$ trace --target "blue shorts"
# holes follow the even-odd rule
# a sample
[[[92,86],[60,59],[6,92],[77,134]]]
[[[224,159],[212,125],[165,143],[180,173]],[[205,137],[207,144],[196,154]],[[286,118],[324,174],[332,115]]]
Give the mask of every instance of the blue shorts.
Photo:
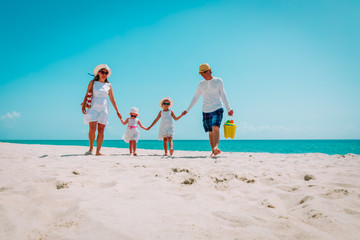
[[[215,126],[220,127],[223,116],[223,112],[224,112],[223,108],[221,108],[213,112],[208,113],[204,113],[203,111],[203,125],[205,132],[212,132],[212,127]]]

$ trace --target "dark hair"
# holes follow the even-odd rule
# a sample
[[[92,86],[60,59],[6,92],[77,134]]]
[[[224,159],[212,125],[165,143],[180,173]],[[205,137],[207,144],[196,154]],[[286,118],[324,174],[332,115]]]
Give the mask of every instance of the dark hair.
[[[92,79],[95,81],[99,81],[99,75],[98,74]],[[106,77],[105,82],[109,83],[108,79]],[[103,68],[98,71],[101,71],[102,69],[106,69],[104,68]]]

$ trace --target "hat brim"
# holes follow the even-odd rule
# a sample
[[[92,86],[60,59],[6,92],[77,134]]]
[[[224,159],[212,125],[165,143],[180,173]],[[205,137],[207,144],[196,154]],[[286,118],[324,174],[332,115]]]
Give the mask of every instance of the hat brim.
[[[211,69],[210,67],[210,69],[199,71],[199,75],[200,74],[204,72],[212,70]]]
[[[102,69],[107,69],[109,74],[107,76],[108,79],[110,77],[112,72],[110,68],[107,64],[99,64],[101,65],[96,66],[94,70],[94,76],[98,75],[98,72]]]
[[[162,105],[163,101],[168,100],[170,103],[169,108],[171,108],[172,107],[174,103],[172,99],[170,97],[166,97],[162,99],[161,99],[159,103],[159,105],[162,109]]]

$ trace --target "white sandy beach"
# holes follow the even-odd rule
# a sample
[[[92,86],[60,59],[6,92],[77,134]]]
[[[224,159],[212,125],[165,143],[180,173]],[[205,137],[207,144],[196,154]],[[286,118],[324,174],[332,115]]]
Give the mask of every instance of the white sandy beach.
[[[31,240],[78,239],[187,239],[360,239],[360,155],[292,154],[246,153],[224,153],[217,159],[207,157],[209,152],[176,151],[173,158],[162,158],[162,151],[138,149],[139,157],[129,157],[127,149],[103,148],[102,152],[107,156],[83,156],[88,147],[67,146],[27,145],[4,143],[0,143],[0,239]],[[305,181],[305,175],[313,175],[313,179]]]

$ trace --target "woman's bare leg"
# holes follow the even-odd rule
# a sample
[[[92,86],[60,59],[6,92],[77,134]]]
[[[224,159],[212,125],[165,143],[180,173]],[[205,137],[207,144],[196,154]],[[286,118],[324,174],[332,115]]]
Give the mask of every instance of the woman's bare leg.
[[[88,135],[89,139],[89,146],[90,144],[89,152],[92,152],[93,151],[93,147],[95,139],[95,135],[97,127],[97,122],[90,122],[89,125],[89,131]]]
[[[96,155],[103,155],[100,151],[101,149],[104,137],[104,133],[105,127],[107,125],[101,124],[99,122],[98,126],[98,130],[97,143]]]

